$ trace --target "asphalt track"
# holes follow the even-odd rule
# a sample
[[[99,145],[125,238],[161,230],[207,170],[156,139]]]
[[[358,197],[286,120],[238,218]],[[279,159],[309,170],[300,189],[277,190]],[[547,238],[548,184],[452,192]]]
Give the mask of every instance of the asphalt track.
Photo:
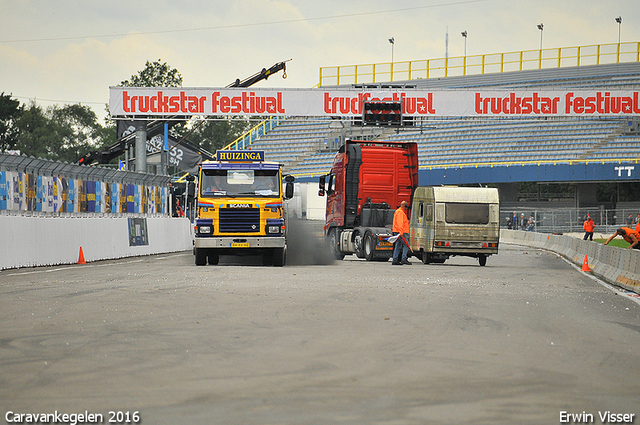
[[[591,414],[599,424],[599,412],[640,415],[640,306],[634,296],[613,291],[552,253],[503,244],[499,255],[490,257],[485,268],[468,258],[454,258],[442,265],[423,265],[414,258],[412,267],[351,259],[328,265],[261,266],[251,258],[221,262],[219,266],[196,267],[191,252],[57,267],[0,271],[0,423],[15,423],[16,413],[100,413],[107,424],[110,411],[139,415],[143,424],[456,424],[557,424],[564,414]]]

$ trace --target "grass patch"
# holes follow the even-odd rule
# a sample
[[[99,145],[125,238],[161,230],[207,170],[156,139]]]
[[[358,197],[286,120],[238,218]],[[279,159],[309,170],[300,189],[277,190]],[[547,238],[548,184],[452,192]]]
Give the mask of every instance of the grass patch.
[[[627,242],[621,239],[614,239],[607,245],[610,246],[614,246],[624,248],[626,249],[630,244]],[[594,242],[601,243],[601,244],[607,241],[605,240],[607,239],[600,239],[594,238]]]

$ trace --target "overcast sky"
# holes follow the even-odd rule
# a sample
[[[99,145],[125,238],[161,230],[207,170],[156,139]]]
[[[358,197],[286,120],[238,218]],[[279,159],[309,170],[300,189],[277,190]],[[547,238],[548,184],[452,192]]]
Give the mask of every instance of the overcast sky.
[[[292,59],[287,65],[287,80],[280,73],[256,85],[261,87],[310,88],[319,82],[319,67],[386,62],[391,62],[391,46],[388,39],[394,37],[394,62],[445,57],[445,34],[449,33],[449,57],[464,55],[464,40],[460,32],[467,30],[467,55],[539,49],[540,39],[539,23],[544,23],[543,48],[612,43],[618,42],[618,26],[614,17],[622,16],[621,41],[640,41],[640,0],[399,0],[313,0],[234,0],[156,0],[152,2],[131,0],[0,0],[0,92],[9,93],[24,103],[34,98],[41,105],[80,103],[91,106],[100,117],[104,117],[104,106],[109,100],[109,86],[116,85],[143,69],[146,61],[163,60],[182,74],[184,87],[224,87],[239,78],[243,79],[280,61]]]

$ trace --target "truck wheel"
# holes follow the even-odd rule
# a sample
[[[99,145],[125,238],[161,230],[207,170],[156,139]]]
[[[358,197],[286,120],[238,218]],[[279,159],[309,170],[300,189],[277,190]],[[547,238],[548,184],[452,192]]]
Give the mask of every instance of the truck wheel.
[[[206,265],[207,261],[207,255],[206,250],[205,250],[201,248],[195,248],[195,264],[198,266],[202,266]]]
[[[330,230],[327,239],[328,248],[333,257],[338,260],[342,260],[345,255],[340,251],[339,246],[339,234],[338,230],[334,228]]]
[[[487,256],[483,254],[480,254],[478,258],[479,260],[479,265],[481,266],[486,266]]]
[[[286,261],[286,247],[282,248],[278,248],[274,250],[273,255],[273,265],[277,267],[282,267],[285,265]]]
[[[361,237],[358,233],[357,235],[356,233],[354,242],[355,248],[355,255],[359,258],[365,258],[365,250],[364,246],[365,242],[365,237]]]
[[[431,262],[430,254],[426,252],[422,251],[421,258],[423,264],[430,264]]]
[[[211,265],[218,265],[219,261],[219,254],[212,252],[211,251],[208,255],[208,264]]]
[[[366,233],[363,244],[364,256],[366,260],[367,261],[371,261],[374,259],[375,249],[375,241],[373,235],[370,233]]]

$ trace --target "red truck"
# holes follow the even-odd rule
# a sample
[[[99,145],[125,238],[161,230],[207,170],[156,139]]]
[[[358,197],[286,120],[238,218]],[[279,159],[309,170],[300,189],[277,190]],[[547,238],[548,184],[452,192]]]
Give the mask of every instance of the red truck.
[[[418,150],[416,142],[395,142],[347,140],[337,153],[330,174],[320,177],[319,196],[327,196],[324,232],[331,253],[338,259],[342,259],[347,254],[354,254],[369,261],[374,260],[387,261],[392,255],[394,245],[386,240],[392,234],[391,229],[393,214],[403,200],[411,205],[414,191],[418,185]]]

